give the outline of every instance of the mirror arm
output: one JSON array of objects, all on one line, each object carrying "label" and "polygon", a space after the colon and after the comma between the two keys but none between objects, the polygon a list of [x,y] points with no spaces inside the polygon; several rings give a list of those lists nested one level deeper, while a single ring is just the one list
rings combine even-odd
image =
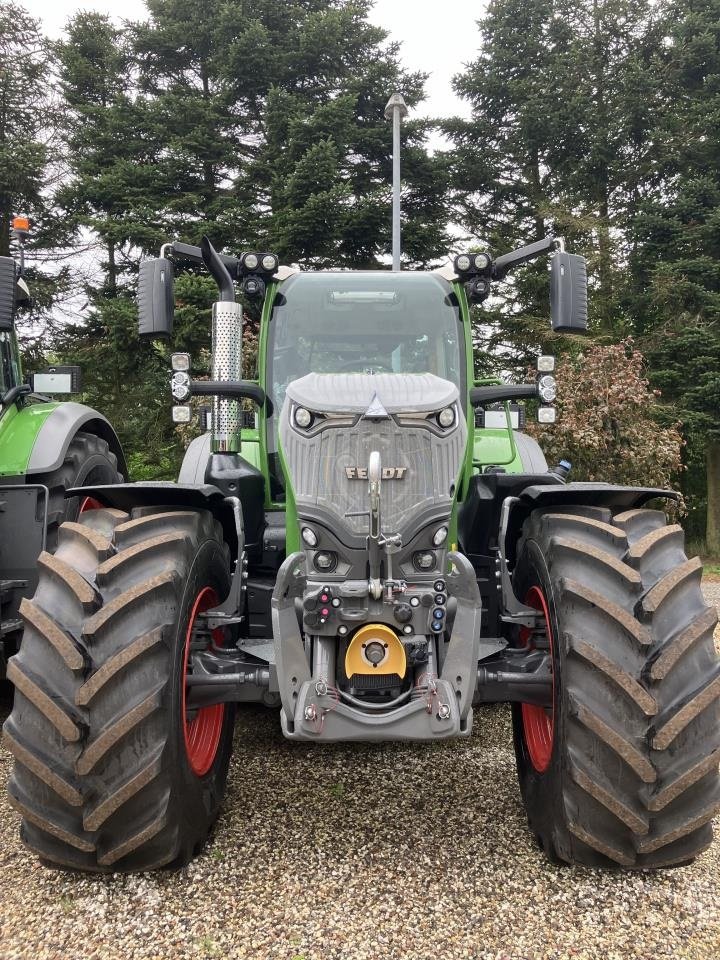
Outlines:
[{"label": "mirror arm", "polygon": [[[202,251],[200,247],[177,241],[163,245],[161,252],[161,256],[172,255],[175,259],[187,261],[194,264],[202,266],[206,265],[204,260]],[[234,279],[237,279],[239,275],[239,258],[223,254],[217,254],[220,260]]]},{"label": "mirror arm", "polygon": [[544,254],[561,248],[563,242],[553,237],[548,237],[541,240],[505,254],[495,259],[493,265],[493,279],[500,280],[511,270]]},{"label": "mirror arm", "polygon": [[473,407],[491,403],[529,398],[538,398],[537,383],[531,384],[507,385],[490,385],[475,387],[470,389],[470,402]]}]

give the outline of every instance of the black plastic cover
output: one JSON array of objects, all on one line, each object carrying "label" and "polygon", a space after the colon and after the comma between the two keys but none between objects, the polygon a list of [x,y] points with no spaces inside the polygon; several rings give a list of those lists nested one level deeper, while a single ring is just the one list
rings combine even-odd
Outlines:
[{"label": "black plastic cover", "polygon": [[140,266],[138,289],[139,335],[156,338],[168,337],[172,335],[174,315],[173,265],[167,258],[157,258],[143,261]]},{"label": "black plastic cover", "polygon": [[12,257],[0,257],[0,330],[12,330],[15,305],[15,263]]},{"label": "black plastic cover", "polygon": [[237,497],[241,502],[246,546],[250,551],[253,547],[262,545],[262,533],[265,523],[264,503],[265,497],[265,485],[262,473],[236,453],[232,452],[211,453],[205,476],[206,483],[218,488],[226,496]]},{"label": "black plastic cover", "polygon": [[584,333],[587,329],[587,277],[586,262],[583,257],[560,251],[551,260],[551,271],[550,299],[552,330],[559,333]]}]

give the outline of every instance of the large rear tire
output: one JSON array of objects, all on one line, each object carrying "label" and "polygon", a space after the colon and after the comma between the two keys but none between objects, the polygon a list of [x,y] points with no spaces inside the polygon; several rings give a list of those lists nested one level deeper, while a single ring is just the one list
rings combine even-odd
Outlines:
[{"label": "large rear tire", "polygon": [[117,468],[117,459],[105,440],[93,434],[79,431],[71,441],[61,466],[51,473],[32,476],[32,482],[41,483],[48,487],[49,494],[48,513],[46,527],[46,549],[52,553],[57,546],[59,525],[63,522],[76,520],[84,504],[79,497],[65,498],[65,491],[74,487],[107,485],[120,483],[124,480]]},{"label": "large rear tire", "polygon": [[195,616],[226,597],[231,579],[221,529],[206,510],[171,511],[95,509],[60,527],[57,551],[39,558],[39,583],[35,596],[21,605],[25,633],[20,652],[9,661],[8,677],[16,685],[14,707],[4,729],[5,743],[16,758],[8,789],[10,802],[22,814],[21,839],[45,861],[88,872],[139,871],[186,863],[204,843],[219,811],[229,764],[234,714],[232,707],[210,707],[189,719],[184,710],[185,675],[189,638]]},{"label": "large rear tire", "polygon": [[711,820],[720,810],[720,709],[720,666],[712,639],[718,614],[704,602],[700,586],[701,564],[685,557],[681,527],[666,525],[664,513],[643,509],[616,514],[593,507],[533,512],[524,527],[514,578],[517,595],[543,613],[543,630],[528,640],[552,649],[554,694],[552,711],[518,704],[513,707],[514,739],[519,779],[531,829],[552,861],[642,869],[690,863],[712,840]]}]

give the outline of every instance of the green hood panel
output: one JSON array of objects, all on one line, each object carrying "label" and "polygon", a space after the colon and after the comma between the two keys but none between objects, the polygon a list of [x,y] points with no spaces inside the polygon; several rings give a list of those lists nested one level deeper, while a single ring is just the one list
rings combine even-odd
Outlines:
[{"label": "green hood panel", "polygon": [[0,476],[8,475],[13,476],[22,475],[27,472],[29,459],[39,431],[51,413],[59,406],[57,402],[31,404],[18,410],[14,403],[0,415]]}]

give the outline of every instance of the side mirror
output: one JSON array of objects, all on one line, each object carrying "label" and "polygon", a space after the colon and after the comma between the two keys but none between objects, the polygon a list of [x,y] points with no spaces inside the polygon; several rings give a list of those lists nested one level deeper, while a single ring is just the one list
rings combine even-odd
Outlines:
[{"label": "side mirror", "polygon": [[174,314],[173,266],[170,260],[162,258],[144,260],[140,266],[138,291],[139,335],[157,338],[168,337],[172,335]]},{"label": "side mirror", "polygon": [[587,279],[586,262],[583,257],[560,251],[551,259],[551,275],[550,298],[552,328],[555,333],[581,333],[587,331]]},{"label": "side mirror", "polygon": [[16,275],[15,262],[12,257],[0,257],[0,330],[9,330],[13,328],[13,320],[15,308],[15,285]]}]

